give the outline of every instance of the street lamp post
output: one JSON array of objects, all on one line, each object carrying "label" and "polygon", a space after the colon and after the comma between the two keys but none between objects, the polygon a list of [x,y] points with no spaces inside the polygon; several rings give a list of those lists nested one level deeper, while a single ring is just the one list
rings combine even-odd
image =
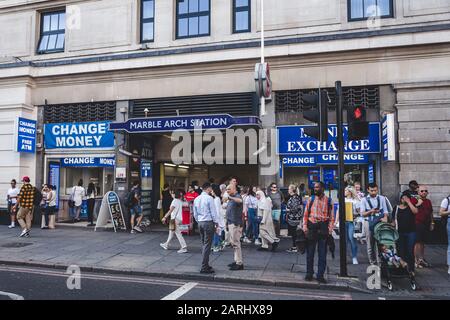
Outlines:
[{"label": "street lamp post", "polygon": [[[264,0],[261,0],[261,64],[262,66],[265,62],[264,51]],[[260,100],[260,116],[262,116],[266,115],[265,100],[265,99],[264,95],[261,95]]]}]

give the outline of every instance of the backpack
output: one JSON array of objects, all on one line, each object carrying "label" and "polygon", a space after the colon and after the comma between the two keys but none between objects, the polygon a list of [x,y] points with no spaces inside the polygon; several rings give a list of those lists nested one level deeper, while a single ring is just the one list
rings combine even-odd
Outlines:
[{"label": "backpack", "polygon": [[126,197],[124,204],[127,208],[129,208],[133,207],[133,198],[134,200],[135,193],[134,188],[133,190],[129,191]]},{"label": "backpack", "polygon": [[40,206],[41,202],[43,198],[43,196],[41,192],[35,187],[34,188],[34,198],[33,202],[34,206]]}]

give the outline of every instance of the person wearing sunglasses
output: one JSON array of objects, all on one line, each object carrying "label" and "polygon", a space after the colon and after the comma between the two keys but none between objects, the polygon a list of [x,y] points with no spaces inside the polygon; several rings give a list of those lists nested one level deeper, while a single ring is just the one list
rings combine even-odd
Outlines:
[{"label": "person wearing sunglasses", "polygon": [[431,265],[425,260],[424,255],[424,244],[427,237],[430,231],[433,231],[434,228],[432,202],[427,198],[428,194],[428,190],[426,186],[420,184],[419,189],[419,194],[421,202],[421,205],[415,204],[418,209],[415,220],[416,224],[416,232],[415,257],[416,262],[415,263],[415,268],[431,267]]},{"label": "person wearing sunglasses", "polygon": [[279,237],[280,235],[281,224],[280,220],[281,216],[281,208],[283,201],[284,203],[284,197],[281,191],[280,192],[276,183],[272,183],[270,186],[270,189],[268,193],[268,197],[271,199],[272,203],[272,214],[273,222],[275,229],[276,236]]}]

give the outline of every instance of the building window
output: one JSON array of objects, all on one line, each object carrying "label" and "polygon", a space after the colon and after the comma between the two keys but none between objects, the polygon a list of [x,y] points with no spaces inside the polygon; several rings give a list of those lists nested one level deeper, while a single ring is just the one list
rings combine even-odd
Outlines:
[{"label": "building window", "polygon": [[65,11],[58,11],[56,12],[47,12],[41,14],[41,27],[40,38],[37,52],[38,54],[59,52],[64,52],[65,38]]},{"label": "building window", "polygon": [[154,0],[141,0],[141,40],[140,38],[141,43],[151,42],[154,41]]},{"label": "building window", "polygon": [[211,35],[210,34],[210,0],[177,0],[177,9],[176,13],[177,17],[176,22],[176,37],[177,39]]},{"label": "building window", "polygon": [[250,7],[251,0],[233,0],[233,32],[236,33],[246,32],[250,32],[251,27],[250,26],[251,22]]},{"label": "building window", "polygon": [[393,0],[348,0],[348,13],[349,21],[366,20],[372,17],[389,18],[393,17]]}]

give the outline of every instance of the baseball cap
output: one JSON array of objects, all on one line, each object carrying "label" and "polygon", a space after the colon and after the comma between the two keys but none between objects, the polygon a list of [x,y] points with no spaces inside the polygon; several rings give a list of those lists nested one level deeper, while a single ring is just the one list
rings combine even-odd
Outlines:
[{"label": "baseball cap", "polygon": [[24,176],[22,179],[23,182],[30,182],[30,178],[28,176]]}]

